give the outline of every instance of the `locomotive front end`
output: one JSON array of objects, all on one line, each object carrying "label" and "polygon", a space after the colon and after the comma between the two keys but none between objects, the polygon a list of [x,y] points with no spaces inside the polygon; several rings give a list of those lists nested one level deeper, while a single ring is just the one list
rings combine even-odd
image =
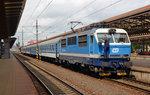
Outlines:
[{"label": "locomotive front end", "polygon": [[[100,55],[100,58],[98,62],[100,67],[99,70],[99,75],[102,76],[116,74],[114,75],[122,76],[129,75],[130,71],[130,66],[131,68],[132,64],[130,61],[131,48],[131,44],[129,38],[129,37],[126,31],[122,29],[99,29],[95,34],[97,42],[98,47],[97,50],[98,55]],[[106,45],[105,41],[108,41],[105,38],[106,36],[109,42],[109,45]]]}]

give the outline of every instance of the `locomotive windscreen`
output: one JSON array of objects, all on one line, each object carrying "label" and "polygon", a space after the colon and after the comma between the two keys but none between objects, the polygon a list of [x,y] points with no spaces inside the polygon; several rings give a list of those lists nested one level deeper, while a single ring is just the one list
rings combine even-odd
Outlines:
[{"label": "locomotive windscreen", "polygon": [[128,37],[126,33],[116,33],[112,34],[104,33],[98,33],[97,35],[99,43],[100,42],[102,41],[100,39],[104,40],[104,35],[106,35],[109,39],[110,44],[111,43],[115,43],[113,42],[118,43],[129,43],[129,41]]},{"label": "locomotive windscreen", "polygon": [[113,34],[113,35],[115,39],[115,42],[118,43],[129,43],[128,37],[127,37],[126,33],[117,33]]},{"label": "locomotive windscreen", "polygon": [[97,35],[99,42],[102,42],[100,39],[104,40],[104,35],[106,35],[109,39],[109,43],[114,43],[114,41],[112,35],[113,34],[103,33],[98,33]]}]

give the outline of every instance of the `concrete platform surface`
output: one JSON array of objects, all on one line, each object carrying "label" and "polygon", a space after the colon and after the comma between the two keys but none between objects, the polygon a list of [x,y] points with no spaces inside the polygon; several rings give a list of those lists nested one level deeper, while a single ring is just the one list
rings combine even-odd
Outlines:
[{"label": "concrete platform surface", "polygon": [[150,55],[136,55],[136,58],[134,54],[131,54],[131,57],[130,57],[133,64],[133,66],[137,66],[141,67],[150,68]]},{"label": "concrete platform surface", "polygon": [[11,53],[11,58],[9,59],[0,59],[0,95],[38,95],[36,88],[35,88],[33,83],[32,81],[25,70],[22,66],[12,54]]},{"label": "concrete platform surface", "polygon": [[150,68],[150,60],[148,59],[139,59],[131,58],[131,63],[132,61],[133,66],[138,66],[148,68]]},{"label": "concrete platform surface", "polygon": [[143,59],[150,60],[150,55],[140,55],[136,54],[136,55],[133,53],[131,53],[131,58],[138,59]]},{"label": "concrete platform surface", "polygon": [[139,66],[132,66],[131,69],[134,70],[143,71],[150,72],[150,68],[141,67]]}]

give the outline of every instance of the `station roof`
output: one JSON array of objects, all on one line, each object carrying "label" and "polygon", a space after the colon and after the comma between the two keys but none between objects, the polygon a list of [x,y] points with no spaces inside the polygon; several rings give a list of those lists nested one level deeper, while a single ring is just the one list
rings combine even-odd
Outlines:
[{"label": "station roof", "polygon": [[82,30],[87,28],[96,27],[112,28],[121,28],[125,29],[128,33],[130,37],[131,40],[144,39],[145,37],[149,37],[150,39],[150,5],[146,5],[148,6],[145,6],[141,8],[125,13],[111,18],[95,23],[89,25],[81,28],[79,29],[77,29],[77,31]]},{"label": "station roof", "polygon": [[14,36],[18,26],[21,16],[22,15],[26,0],[0,0],[0,37],[1,39],[6,38],[10,36]]},{"label": "station roof", "polygon": [[114,27],[121,28],[125,29],[128,33],[130,37],[131,40],[136,40],[140,38],[140,39],[144,39],[146,37],[150,37],[150,5],[147,5],[147,6],[131,11],[124,14],[119,15],[103,21],[101,22],[106,22],[105,28],[106,27]]}]

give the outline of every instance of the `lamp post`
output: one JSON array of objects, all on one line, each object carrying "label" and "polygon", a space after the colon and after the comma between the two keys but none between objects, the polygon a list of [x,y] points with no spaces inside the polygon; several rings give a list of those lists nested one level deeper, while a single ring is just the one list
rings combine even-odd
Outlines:
[{"label": "lamp post", "polygon": [[38,61],[39,58],[39,52],[38,39],[38,20],[36,20],[36,46],[37,44],[36,53],[36,57]]}]

